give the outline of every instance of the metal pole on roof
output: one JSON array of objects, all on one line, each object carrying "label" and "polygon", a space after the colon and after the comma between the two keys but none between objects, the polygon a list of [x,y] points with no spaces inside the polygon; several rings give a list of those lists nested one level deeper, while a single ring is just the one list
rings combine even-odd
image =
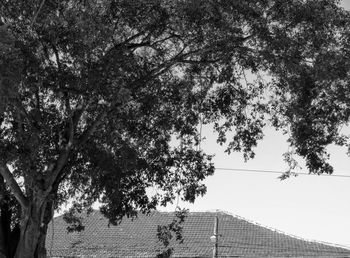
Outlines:
[{"label": "metal pole on roof", "polygon": [[217,258],[218,256],[218,216],[216,215],[214,219],[214,232],[213,239],[215,240],[214,244],[213,253],[213,258]]}]

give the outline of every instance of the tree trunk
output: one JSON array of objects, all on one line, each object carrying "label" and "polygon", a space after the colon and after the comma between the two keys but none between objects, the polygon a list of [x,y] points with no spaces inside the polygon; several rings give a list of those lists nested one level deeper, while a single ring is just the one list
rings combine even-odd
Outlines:
[{"label": "tree trunk", "polygon": [[12,234],[10,225],[11,223],[11,211],[10,211],[7,203],[3,203],[0,208],[1,215],[0,216],[0,258],[7,257],[11,257],[11,248],[17,245],[16,239],[11,238]]},{"label": "tree trunk", "polygon": [[7,254],[7,247],[6,242],[4,229],[0,220],[0,258],[6,258]]},{"label": "tree trunk", "polygon": [[51,200],[46,203],[43,220],[42,225],[40,229],[40,234],[39,238],[38,243],[35,254],[35,258],[47,258],[46,241],[46,237],[47,233],[48,225],[52,219],[54,214],[54,202]]},{"label": "tree trunk", "polygon": [[15,217],[9,207],[7,203],[6,203],[2,205],[1,204],[0,212],[1,210],[0,221],[0,258],[13,258],[16,250],[19,238],[19,225],[15,224],[11,230],[11,222],[14,217]]},{"label": "tree trunk", "polygon": [[[3,210],[2,207],[0,209],[0,245],[0,258],[4,258],[4,257],[8,256],[7,239],[7,234],[6,225],[4,225],[3,220],[4,222],[3,216],[4,218],[4,208]],[[0,205],[1,207],[2,206],[1,204]]]},{"label": "tree trunk", "polygon": [[45,243],[45,239],[42,238],[46,236],[46,232],[47,226],[44,222],[44,218],[47,202],[47,201],[42,198],[33,198],[29,205],[26,209],[22,209],[20,231],[20,235],[15,256],[15,258],[32,258],[36,257],[45,258],[46,256]]},{"label": "tree trunk", "polygon": [[9,198],[7,195],[5,183],[4,179],[0,174],[0,258],[6,258],[11,257],[11,247],[15,246],[17,244],[15,240],[15,238],[12,242],[11,235],[11,221],[12,213],[9,208],[8,201],[9,203]]},{"label": "tree trunk", "polygon": [[35,258],[47,258],[46,241],[47,225],[45,225],[42,229],[39,238],[37,247],[35,253]]}]

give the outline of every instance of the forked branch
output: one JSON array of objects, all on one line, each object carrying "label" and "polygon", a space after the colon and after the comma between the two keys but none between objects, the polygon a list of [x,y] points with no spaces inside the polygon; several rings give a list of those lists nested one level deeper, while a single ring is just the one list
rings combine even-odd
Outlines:
[{"label": "forked branch", "polygon": [[8,186],[15,197],[16,199],[22,207],[27,207],[28,205],[28,201],[26,197],[13,176],[13,175],[7,166],[7,165],[2,162],[0,162],[0,174],[2,175],[6,182],[7,186]]}]

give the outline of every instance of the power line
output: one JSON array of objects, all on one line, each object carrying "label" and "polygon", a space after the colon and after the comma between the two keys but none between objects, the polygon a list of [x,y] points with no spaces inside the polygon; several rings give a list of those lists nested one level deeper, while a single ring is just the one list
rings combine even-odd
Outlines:
[{"label": "power line", "polygon": [[[261,173],[279,174],[283,174],[286,172],[280,171],[268,170],[250,169],[232,168],[226,168],[216,167],[215,170],[227,171],[242,172]],[[350,175],[339,174],[337,175],[331,174],[333,175],[325,174],[320,174],[316,176],[324,176],[335,177],[350,178]],[[301,172],[290,172],[294,174],[291,175],[308,175],[310,176],[315,175],[317,174],[313,174]]]}]

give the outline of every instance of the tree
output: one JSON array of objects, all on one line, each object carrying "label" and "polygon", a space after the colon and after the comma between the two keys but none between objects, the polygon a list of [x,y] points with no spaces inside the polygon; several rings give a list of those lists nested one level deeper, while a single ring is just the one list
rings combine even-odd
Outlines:
[{"label": "tree", "polygon": [[[201,138],[199,124],[213,123],[220,143],[225,143],[229,131],[233,131],[233,138],[228,141],[228,151],[242,151],[247,159],[254,156],[253,148],[263,136],[262,129],[270,118],[276,127],[291,126],[291,142],[308,161],[312,172],[330,172],[322,165],[325,161],[314,157],[324,152],[322,139],[327,138],[325,145],[340,138],[334,135],[328,139],[327,133],[348,120],[350,112],[342,106],[349,98],[328,105],[328,99],[342,100],[337,89],[329,89],[326,82],[345,79],[348,68],[337,60],[346,61],[348,14],[338,6],[335,0],[286,1],[278,0],[231,1],[227,0],[150,0],[144,1],[110,0],[104,1],[40,0],[29,6],[24,0],[2,1],[0,8],[0,73],[1,83],[0,124],[1,224],[0,247],[1,257],[46,257],[45,238],[48,224],[52,218],[54,210],[73,198],[75,208],[89,207],[97,199],[102,203],[101,211],[115,224],[125,215],[135,216],[136,210],[149,211],[174,200],[176,193],[180,193],[184,200],[192,202],[207,190],[201,181],[215,171],[210,157],[199,149]],[[324,112],[337,108],[341,110],[335,117],[337,123],[333,124],[333,115],[325,117],[329,127],[319,128]],[[320,86],[326,93],[324,103],[317,105],[321,92],[314,93]],[[145,191],[154,186],[159,192],[150,198]],[[324,71],[333,71],[335,67],[344,69],[326,76]],[[247,71],[254,77],[254,81],[245,82]],[[315,124],[308,132],[303,126],[306,122]],[[266,101],[266,94],[276,95],[274,101]],[[262,80],[265,73],[273,77],[271,81]],[[303,113],[306,107],[311,112]]]}]

